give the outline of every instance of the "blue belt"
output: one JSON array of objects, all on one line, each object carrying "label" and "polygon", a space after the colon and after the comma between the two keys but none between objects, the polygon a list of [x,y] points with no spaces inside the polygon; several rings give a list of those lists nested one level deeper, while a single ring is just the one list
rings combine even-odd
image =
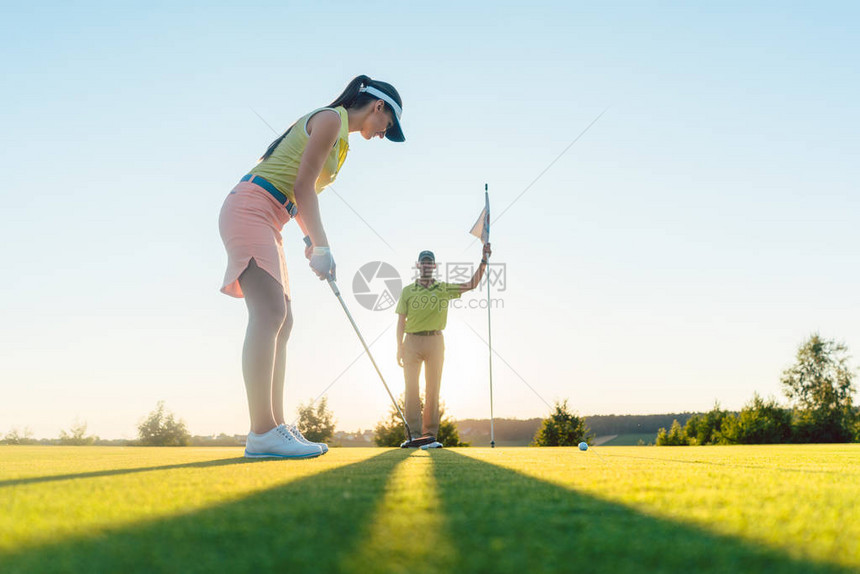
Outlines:
[{"label": "blue belt", "polygon": [[271,194],[277,201],[283,205],[291,216],[295,217],[297,213],[297,206],[282,193],[271,183],[261,176],[252,174],[248,174],[239,180],[243,182],[247,181],[261,187]]}]

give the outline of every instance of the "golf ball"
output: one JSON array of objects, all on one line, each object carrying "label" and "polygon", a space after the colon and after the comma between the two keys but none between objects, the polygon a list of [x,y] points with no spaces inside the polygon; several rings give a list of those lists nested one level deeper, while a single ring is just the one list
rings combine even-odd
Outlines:
[{"label": "golf ball", "polygon": [[588,448],[588,444],[585,442],[580,442],[578,446],[581,451],[586,451]]}]

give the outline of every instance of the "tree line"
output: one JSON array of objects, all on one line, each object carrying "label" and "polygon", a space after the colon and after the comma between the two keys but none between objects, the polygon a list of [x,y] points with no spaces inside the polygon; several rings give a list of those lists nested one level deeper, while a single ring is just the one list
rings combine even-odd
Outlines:
[{"label": "tree line", "polygon": [[[496,419],[495,426],[496,444],[531,444],[537,446],[572,446],[584,441],[589,443],[595,436],[657,432],[656,444],[660,446],[725,444],[806,443],[826,443],[860,441],[860,411],[853,403],[855,370],[848,366],[848,349],[844,344],[813,334],[799,346],[793,365],[782,373],[781,384],[790,404],[782,406],[773,398],[764,399],[756,393],[740,412],[724,411],[717,402],[710,412],[654,415],[602,415],[582,417],[572,413],[566,400],[557,402],[548,417],[524,420]],[[184,421],[169,412],[162,400],[138,426],[138,438],[132,441],[124,440],[104,441],[87,433],[87,423],[76,422],[70,429],[61,431],[59,439],[35,440],[28,429],[13,429],[0,440],[1,444],[50,444],[73,445],[114,444],[150,446],[235,446],[243,444],[243,435],[222,435],[215,437],[192,437]],[[331,442],[335,428],[335,419],[325,397],[299,406],[297,424],[306,438],[318,442]],[[374,441],[379,446],[398,446],[405,438],[404,429],[397,410],[392,405],[385,417],[378,422],[374,430]],[[442,405],[442,419],[437,439],[445,446],[469,446],[469,442],[462,440],[457,422],[446,416]],[[489,440],[489,420],[468,419],[459,422],[468,436]]]},{"label": "tree line", "polygon": [[[583,417],[591,435],[598,437],[610,435],[633,434],[651,434],[656,436],[660,428],[670,426],[674,420],[678,420],[682,425],[690,418],[697,414],[693,412],[639,415],[587,415]],[[496,418],[494,422],[495,441],[498,446],[524,446],[530,444],[543,424],[545,418],[516,419]],[[490,444],[490,419],[462,419],[456,421],[460,436],[474,444]]]},{"label": "tree line", "polygon": [[[812,335],[798,347],[794,364],[783,372],[780,381],[790,405],[782,406],[774,398],[764,399],[755,393],[751,401],[738,413],[722,410],[718,402],[711,411],[702,414],[690,413],[674,418],[668,430],[659,428],[656,442],[657,446],[727,444],[828,443],[860,442],[860,409],[853,405],[855,370],[850,367],[848,349],[843,343],[822,338],[818,333]],[[597,431],[600,435],[649,432],[647,425],[670,415],[648,415],[643,417],[609,416],[584,418],[571,412],[566,400],[556,403],[550,416],[542,420],[531,444],[535,446],[572,446],[582,442],[590,443]]]},{"label": "tree line", "polygon": [[783,372],[780,380],[783,391],[790,402],[785,406],[780,405],[775,398],[764,399],[756,393],[740,412],[732,413],[721,409],[718,402],[708,413],[691,417],[684,423],[674,420],[668,430],[661,427],[657,437],[657,446],[668,446],[727,444],[831,443],[860,441],[860,411],[853,403],[855,370],[848,365],[848,349],[844,344],[813,334],[799,346],[793,365]]}]

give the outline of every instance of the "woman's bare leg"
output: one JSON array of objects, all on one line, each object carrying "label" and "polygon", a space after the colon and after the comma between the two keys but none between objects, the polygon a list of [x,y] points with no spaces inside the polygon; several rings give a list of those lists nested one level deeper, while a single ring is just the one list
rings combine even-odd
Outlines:
[{"label": "woman's bare leg", "polygon": [[272,407],[274,418],[277,424],[285,424],[284,407],[284,387],[286,364],[286,347],[293,324],[293,315],[290,302],[285,296],[286,316],[282,325],[276,341],[276,350],[272,383]]},{"label": "woman's bare leg", "polygon": [[238,279],[244,294],[249,316],[242,358],[242,366],[248,400],[251,426],[251,432],[262,434],[277,426],[272,403],[273,389],[272,385],[276,351],[276,341],[287,316],[283,288],[272,276],[257,266],[255,260],[251,259],[248,267]]}]

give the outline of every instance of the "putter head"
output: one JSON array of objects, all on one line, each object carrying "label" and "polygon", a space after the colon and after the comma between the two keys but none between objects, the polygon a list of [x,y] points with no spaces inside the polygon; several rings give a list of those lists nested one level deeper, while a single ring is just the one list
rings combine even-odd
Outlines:
[{"label": "putter head", "polygon": [[413,438],[411,434],[411,432],[408,426],[409,425],[404,425],[405,427],[406,432],[407,436],[407,439],[400,444],[400,448],[410,448],[411,445],[414,439]]},{"label": "putter head", "polygon": [[436,437],[432,436],[423,436],[418,438],[405,441],[401,443],[400,448],[419,448],[428,445],[432,444],[437,443]]}]

